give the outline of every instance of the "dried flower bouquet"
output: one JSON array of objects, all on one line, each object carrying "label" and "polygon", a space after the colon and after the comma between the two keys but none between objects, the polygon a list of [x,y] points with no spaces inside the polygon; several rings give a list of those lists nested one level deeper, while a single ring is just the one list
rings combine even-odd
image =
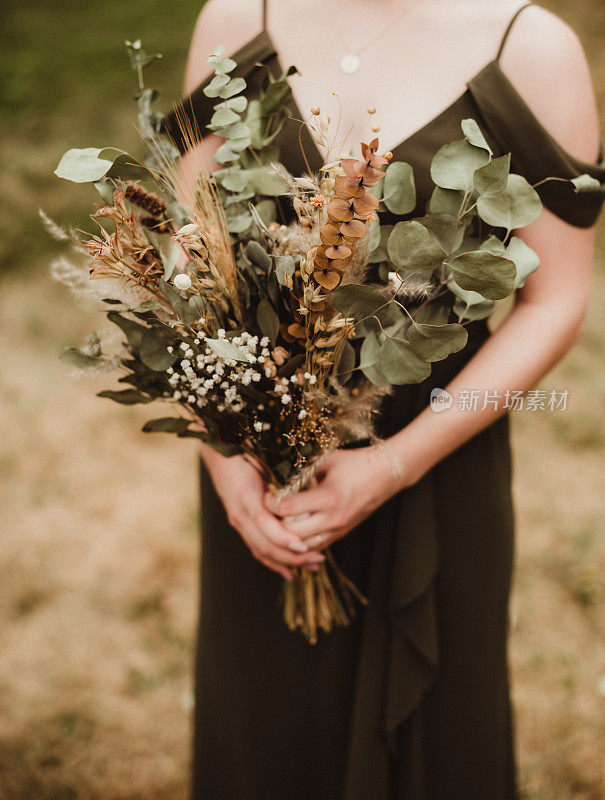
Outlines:
[{"label": "dried flower bouquet", "polygon": [[[431,166],[435,189],[425,215],[409,219],[417,204],[412,167],[380,153],[378,139],[361,145],[361,157],[329,158],[329,120],[315,108],[307,125],[315,142],[326,150],[326,161],[319,173],[292,177],[280,163],[276,140],[288,115],[290,69],[278,77],[268,74],[259,98],[247,100],[245,79],[229,77],[236,65],[220,48],[208,59],[215,72],[204,93],[218,100],[208,128],[225,139],[214,158],[222,167],[212,175],[200,165],[191,202],[184,203],[178,150],[162,130],[162,115],[152,109],[158,93],[143,86],[143,71],[156,57],[145,53],[139,41],[127,44],[132,66],[139,78],[138,125],[149,148],[144,163],[112,148],[71,149],[63,156],[55,174],[71,181],[93,183],[101,198],[92,217],[99,227],[96,234],[65,232],[46,219],[53,234],[72,240],[76,260],[59,259],[52,265],[54,275],[78,293],[102,299],[106,318],[121,330],[120,344],[109,351],[94,332],[83,347],[66,349],[61,358],[78,371],[120,370],[122,388],[103,391],[99,395],[129,405],[163,400],[181,413],[150,420],[142,429],[198,438],[227,456],[243,454],[257,466],[273,491],[286,493],[310,486],[320,460],[342,444],[374,439],[373,416],[392,384],[420,383],[430,374],[431,364],[466,346],[468,321],[489,316],[496,300],[512,294],[539,265],[538,256],[511,232],[534,221],[542,209],[537,192],[519,175],[510,174],[510,155],[495,158],[475,121],[462,122],[463,138],[440,149]],[[284,614],[287,624],[315,642],[319,631],[349,622],[358,592],[329,556],[316,574],[301,568],[285,587]],[[292,206],[297,219],[287,226],[277,222],[281,202]],[[182,136],[192,146],[201,136],[182,115]],[[405,217],[393,225],[379,224],[383,213]],[[453,296],[453,309],[433,301],[447,293]],[[588,187],[586,175],[575,182],[577,191]]]}]

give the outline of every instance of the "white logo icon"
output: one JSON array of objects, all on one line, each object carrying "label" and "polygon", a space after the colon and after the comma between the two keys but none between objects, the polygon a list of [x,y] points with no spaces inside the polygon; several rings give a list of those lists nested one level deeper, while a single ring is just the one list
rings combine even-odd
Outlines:
[{"label": "white logo icon", "polygon": [[452,406],[453,398],[451,394],[445,390],[440,388],[435,388],[431,391],[430,398],[430,407],[435,413],[439,413],[448,409]]}]

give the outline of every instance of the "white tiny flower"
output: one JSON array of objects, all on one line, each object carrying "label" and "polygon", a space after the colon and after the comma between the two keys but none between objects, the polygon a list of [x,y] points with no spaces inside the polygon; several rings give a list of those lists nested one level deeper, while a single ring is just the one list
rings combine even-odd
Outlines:
[{"label": "white tiny flower", "polygon": [[168,353],[172,353],[173,351],[173,347],[171,346],[169,346],[166,348]]},{"label": "white tiny flower", "polygon": [[260,341],[260,345],[263,349],[268,347],[270,342],[269,337],[265,336],[263,337],[262,337]]},{"label": "white tiny flower", "polygon": [[173,392],[173,397],[175,400],[179,400],[181,397],[181,392],[177,390]]},{"label": "white tiny flower", "polygon": [[298,415],[298,419],[302,420],[303,419],[307,416],[307,412],[305,409],[301,409]]},{"label": "white tiny flower", "polygon": [[295,374],[291,376],[290,381],[291,383],[296,384],[298,383],[298,379],[296,375]]},{"label": "white tiny flower", "polygon": [[261,421],[257,421],[255,422],[254,423],[254,427],[255,431],[260,432],[262,432],[263,428],[263,424]]},{"label": "white tiny flower", "polygon": [[291,401],[291,396],[286,393],[282,395],[281,400],[282,404],[286,405],[290,403]]},{"label": "white tiny flower", "polygon": [[188,400],[191,403],[195,403],[196,399],[196,398],[193,394],[189,395]]},{"label": "white tiny flower", "polygon": [[261,374],[256,372],[252,374],[252,380],[255,382],[259,382],[261,379]]},{"label": "white tiny flower", "polygon": [[173,281],[174,285],[180,290],[186,290],[190,288],[192,284],[191,278],[185,273],[179,273],[174,276]]},{"label": "white tiny flower", "polygon": [[314,384],[317,382],[317,378],[316,375],[311,375],[309,378],[309,382],[310,384]]},{"label": "white tiny flower", "polygon": [[225,338],[225,333],[226,333],[224,329],[221,328],[217,330],[217,338],[221,339],[224,338]]}]

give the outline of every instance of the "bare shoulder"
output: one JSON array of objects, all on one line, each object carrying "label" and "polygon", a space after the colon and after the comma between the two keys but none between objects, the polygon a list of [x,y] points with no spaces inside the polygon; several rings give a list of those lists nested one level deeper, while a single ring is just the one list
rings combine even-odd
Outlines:
[{"label": "bare shoulder", "polygon": [[596,102],[590,71],[582,44],[574,30],[559,17],[544,8],[534,5],[524,10],[515,22],[507,40],[500,61],[501,68],[539,121],[567,152],[576,157],[588,161],[594,161],[598,150],[599,126]]},{"label": "bare shoulder", "polygon": [[227,55],[232,55],[262,29],[262,0],[207,0],[197,18],[191,42],[187,66],[184,90],[188,92],[208,76],[210,71],[206,61],[217,46],[224,46]]}]

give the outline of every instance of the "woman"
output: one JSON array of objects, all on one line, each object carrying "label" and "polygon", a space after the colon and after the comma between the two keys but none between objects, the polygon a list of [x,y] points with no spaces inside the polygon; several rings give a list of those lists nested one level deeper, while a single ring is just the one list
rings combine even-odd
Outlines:
[{"label": "woman", "polygon": [[[469,346],[435,367],[432,376],[420,386],[400,387],[382,409],[380,429],[388,444],[338,451],[324,463],[317,487],[275,504],[255,469],[241,457],[226,459],[204,445],[202,479],[203,548],[195,726],[193,798],[220,800],[512,800],[516,794],[506,657],[507,613],[513,542],[506,392],[531,388],[573,344],[581,329],[586,306],[593,245],[593,225],[602,204],[602,194],[575,195],[566,183],[549,183],[539,189],[546,208],[538,220],[519,234],[541,257],[541,266],[520,292],[513,312],[492,336],[483,321],[469,324]],[[430,194],[429,165],[439,146],[461,137],[460,120],[475,117],[497,156],[512,151],[512,166],[533,184],[553,174],[568,178],[587,172],[604,181],[595,102],[587,65],[577,38],[561,20],[537,6],[512,0],[293,0],[263,4],[258,0],[210,0],[201,13],[193,38],[184,88],[200,128],[209,120],[212,104],[200,91],[209,74],[205,59],[218,44],[224,44],[252,88],[262,77],[259,61],[276,71],[295,63],[302,75],[290,78],[295,100],[292,116],[307,118],[312,105],[337,115],[336,91],[343,116],[341,131],[357,126],[368,106],[375,106],[381,146],[414,166],[420,214]],[[280,580],[296,565],[314,566],[329,543],[343,568],[367,594],[370,603],[349,627],[322,637],[314,648],[283,626],[278,609]],[[299,123],[291,121],[281,136],[281,160],[294,174],[305,171],[298,144]],[[453,398],[450,409],[437,415],[428,404],[434,387],[446,388]],[[493,399],[467,408],[461,400],[470,389]],[[220,141],[210,134],[200,146],[209,160]],[[317,148],[305,138],[312,167],[322,164]],[[360,136],[351,133],[346,144],[357,152]]]}]

